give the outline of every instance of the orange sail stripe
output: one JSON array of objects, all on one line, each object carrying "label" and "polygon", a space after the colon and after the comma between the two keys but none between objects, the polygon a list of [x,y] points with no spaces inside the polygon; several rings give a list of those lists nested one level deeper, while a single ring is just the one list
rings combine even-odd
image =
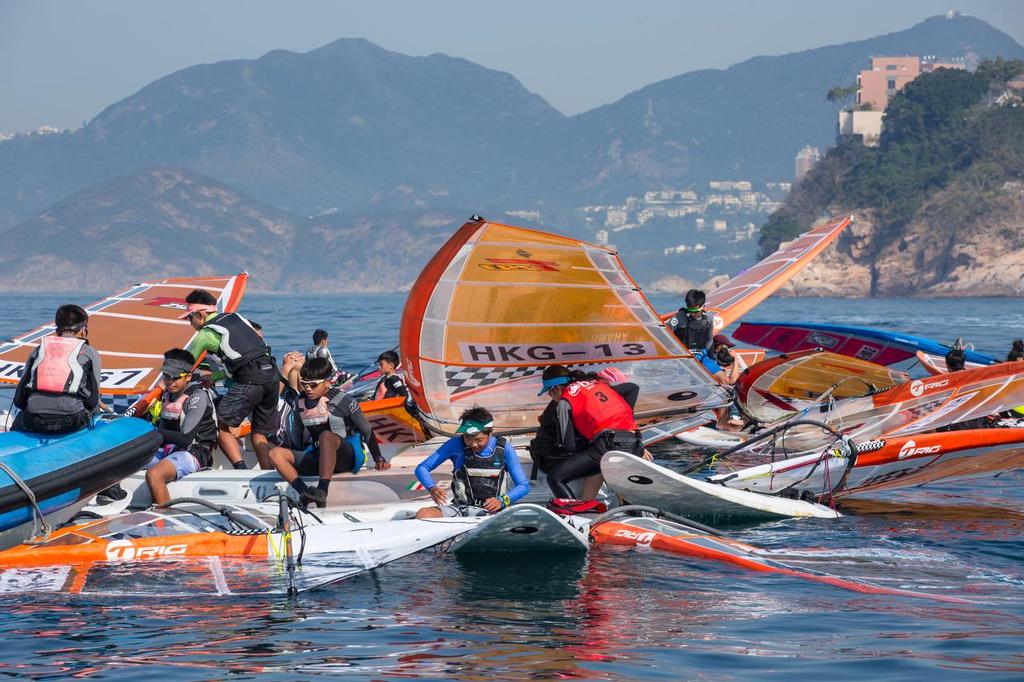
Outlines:
[{"label": "orange sail stripe", "polygon": [[[151,389],[158,381],[163,352],[172,347],[184,347],[195,334],[190,325],[177,318],[184,309],[184,296],[192,289],[202,287],[220,293],[219,307],[227,312],[235,310],[244,292],[248,274],[243,273],[233,276],[171,279],[136,285],[125,291],[85,306],[90,315],[89,342],[101,355],[103,372],[101,393],[128,395],[143,393]],[[0,346],[0,381],[10,383],[19,382],[24,363],[43,337],[55,332],[53,324],[45,325]]]},{"label": "orange sail stripe", "polygon": [[[782,286],[803,269],[838,237],[853,221],[852,215],[836,222],[824,224],[807,231],[781,247],[769,256],[708,294],[705,308],[715,313],[715,331],[719,331],[739,319]],[[675,312],[660,316],[667,321]]]}]

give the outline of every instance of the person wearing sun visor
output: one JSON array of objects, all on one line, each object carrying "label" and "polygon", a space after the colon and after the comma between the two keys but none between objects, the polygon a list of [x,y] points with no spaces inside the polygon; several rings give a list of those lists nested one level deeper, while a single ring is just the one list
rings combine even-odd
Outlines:
[{"label": "person wearing sun visor", "polygon": [[217,443],[218,433],[212,392],[193,377],[194,358],[188,351],[176,348],[165,352],[161,373],[164,391],[147,414],[164,439],[164,443],[146,466],[146,479],[154,504],[162,504],[170,500],[167,484],[210,466],[212,462],[211,452]]},{"label": "person wearing sun visor", "polygon": [[197,333],[186,350],[196,358],[204,351],[219,357],[234,381],[218,404],[219,446],[235,469],[247,469],[238,439],[230,430],[238,428],[247,417],[251,419],[252,432],[270,436],[276,431],[274,420],[278,399],[279,371],[267,345],[258,331],[249,320],[234,312],[222,313],[217,310],[215,297],[204,289],[195,289],[186,298],[187,311],[180,318],[188,320]]},{"label": "person wearing sun visor", "polygon": [[[423,509],[417,513],[417,518],[470,517],[497,512],[524,497],[529,491],[529,483],[513,446],[503,437],[493,436],[493,416],[484,408],[476,406],[462,413],[456,434],[422,462],[415,470],[416,478],[430,493],[437,506]],[[453,467],[452,498],[435,483],[430,472],[446,461],[451,461]]]},{"label": "person wearing sun visor", "polygon": [[[566,366],[552,364],[543,371],[540,395],[547,393],[556,404],[555,408],[559,426],[558,447],[568,456],[547,470],[548,483],[555,498],[569,500],[575,497],[567,482],[601,473],[600,462],[604,453],[614,450],[630,453],[640,457],[650,457],[644,449],[630,403],[619,393],[627,387],[624,383],[614,388],[601,378],[577,379]],[[580,437],[586,441],[586,447],[580,447]]]}]

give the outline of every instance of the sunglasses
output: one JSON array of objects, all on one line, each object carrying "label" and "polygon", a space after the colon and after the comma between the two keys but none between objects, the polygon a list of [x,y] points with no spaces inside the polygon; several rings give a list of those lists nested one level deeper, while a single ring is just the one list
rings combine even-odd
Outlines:
[{"label": "sunglasses", "polygon": [[704,308],[705,307],[701,306],[699,307],[691,308],[686,306],[685,311],[688,313],[692,314],[702,312]]},{"label": "sunglasses", "polygon": [[165,382],[170,382],[185,378],[190,376],[192,372],[183,372],[178,374],[174,374],[162,373],[162,377]]},{"label": "sunglasses", "polygon": [[326,379],[319,380],[311,380],[313,381],[301,380],[299,382],[300,386],[304,388],[314,388],[328,380]]}]

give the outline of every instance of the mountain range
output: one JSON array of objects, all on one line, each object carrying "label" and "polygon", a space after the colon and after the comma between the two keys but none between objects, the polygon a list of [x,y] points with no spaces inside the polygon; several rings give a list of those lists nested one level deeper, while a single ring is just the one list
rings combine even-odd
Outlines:
[{"label": "mountain range", "polygon": [[[932,17],[908,29],[870,39],[779,56],[753,58],[725,69],[695,71],[649,85],[611,104],[572,117],[564,116],[510,75],[442,54],[411,58],[358,39],[343,39],[303,54],[278,50],[259,58],[193,66],[160,79],[101,112],[80,130],[48,135],[22,135],[0,142],[0,226],[12,247],[4,255],[0,287],[65,288],[62,282],[106,290],[124,283],[110,281],[110,257],[119,258],[118,276],[128,277],[123,261],[145,276],[248,268],[256,290],[385,290],[406,287],[438,243],[473,211],[497,220],[511,212],[530,211],[545,228],[591,239],[595,236],[576,208],[591,203],[613,203],[650,189],[698,187],[710,179],[789,180],[796,151],[804,145],[826,146],[835,136],[835,108],[823,96],[832,86],[851,83],[874,54],[933,54],[949,58],[1024,57],[1024,47],[979,19]],[[331,249],[304,251],[315,235],[329,245],[345,234],[338,256],[372,264],[320,284],[290,265],[312,258],[330,262]],[[190,263],[163,252],[185,243]],[[83,258],[108,264],[81,268]]]}]

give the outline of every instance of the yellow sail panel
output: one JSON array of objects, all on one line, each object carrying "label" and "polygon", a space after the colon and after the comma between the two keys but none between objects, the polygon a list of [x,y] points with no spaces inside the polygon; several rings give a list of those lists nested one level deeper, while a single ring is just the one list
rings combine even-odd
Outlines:
[{"label": "yellow sail panel", "polygon": [[[101,393],[108,395],[128,395],[144,393],[156,385],[165,350],[176,347],[185,347],[195,333],[187,321],[177,319],[185,308],[184,299],[193,288],[204,288],[218,298],[218,308],[225,311],[235,311],[244,293],[247,277],[246,272],[234,276],[167,279],[140,284],[84,307],[89,315],[89,342],[100,354],[102,369]],[[53,333],[56,329],[51,325],[45,325],[0,346],[0,382],[17,383],[20,379],[25,362],[42,338]]]},{"label": "yellow sail panel", "polygon": [[662,323],[612,250],[568,238],[480,220],[467,223],[441,248],[415,283],[403,315],[401,341],[403,361],[411,390],[426,414],[441,423],[454,421],[462,410],[476,404],[489,407],[504,428],[535,428],[536,416],[548,399],[539,397],[540,373],[547,364],[583,365],[592,370],[614,364],[641,386],[640,410],[684,409],[689,406],[722,401],[719,388]]}]

